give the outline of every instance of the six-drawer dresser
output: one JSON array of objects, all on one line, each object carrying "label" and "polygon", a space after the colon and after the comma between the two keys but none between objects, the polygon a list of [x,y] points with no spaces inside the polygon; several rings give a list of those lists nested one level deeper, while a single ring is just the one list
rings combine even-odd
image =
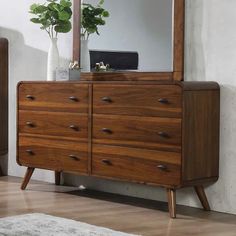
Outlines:
[{"label": "six-drawer dresser", "polygon": [[67,82],[21,82],[18,86],[18,139],[17,144],[18,150],[17,161],[20,165],[28,167],[22,186],[25,189],[35,168],[53,170],[56,174],[56,183],[60,184],[60,172],[69,172],[82,175],[90,175],[98,177],[160,186],[167,189],[170,215],[176,218],[176,190],[183,187],[193,186],[205,210],[210,209],[203,187],[204,183],[217,181],[219,171],[219,116],[220,92],[218,84],[211,82],[131,81],[89,81]]}]

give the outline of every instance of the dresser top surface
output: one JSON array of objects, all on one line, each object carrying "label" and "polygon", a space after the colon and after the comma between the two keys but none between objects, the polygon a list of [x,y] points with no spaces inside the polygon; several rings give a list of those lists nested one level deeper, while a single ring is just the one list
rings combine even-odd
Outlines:
[{"label": "dresser top surface", "polygon": [[73,81],[42,81],[38,80],[40,81],[21,81],[18,83],[18,87],[22,84],[52,84],[52,86],[56,84],[93,84],[114,85],[112,86],[119,85],[162,85],[177,86],[181,87],[184,91],[191,90],[220,90],[220,85],[216,82],[196,81],[165,81],[167,80],[159,81],[137,81],[133,80],[121,81],[113,81],[115,80],[109,81],[100,80],[92,81],[81,80]]}]

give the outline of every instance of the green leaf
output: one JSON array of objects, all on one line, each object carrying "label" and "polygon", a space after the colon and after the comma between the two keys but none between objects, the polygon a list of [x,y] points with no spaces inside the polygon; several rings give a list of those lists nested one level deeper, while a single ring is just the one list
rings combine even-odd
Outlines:
[{"label": "green leaf", "polygon": [[97,8],[94,10],[94,14],[97,15],[102,15],[104,11],[105,10],[101,8]]},{"label": "green leaf", "polygon": [[55,4],[55,3],[50,6],[58,12],[62,11],[64,7],[59,5],[60,4]]},{"label": "green leaf", "polygon": [[47,10],[47,7],[43,6],[45,5],[32,4],[30,9],[33,14],[40,14]]},{"label": "green leaf", "polygon": [[33,11],[37,8],[39,4],[33,4],[30,6],[30,10]]},{"label": "green leaf", "polygon": [[71,0],[47,0],[43,5],[37,4],[32,4],[30,7],[30,13],[34,15],[35,16],[30,19],[32,23],[39,24],[40,24],[40,29],[45,30],[47,31],[50,36],[50,37],[54,37],[52,32],[54,31],[58,33],[66,33],[70,31],[72,27],[70,22],[72,15],[72,8],[71,10],[72,5]]},{"label": "green leaf", "polygon": [[71,16],[68,12],[64,11],[62,11],[58,13],[59,19],[59,20],[64,21],[68,21],[69,20]]},{"label": "green leaf", "polygon": [[59,33],[65,33],[69,32],[72,28],[71,22],[61,22],[55,26],[55,31]]},{"label": "green leaf", "polygon": [[95,6],[92,5],[87,3],[83,3],[82,6],[82,17],[81,21],[82,25],[82,34],[87,34],[83,36],[85,37],[91,35],[91,34],[96,33],[99,35],[98,26],[102,26],[106,24],[106,23],[104,19],[110,16],[109,12],[102,7],[103,3],[104,5],[104,0],[100,0],[98,4]]},{"label": "green leaf", "polygon": [[98,4],[99,6],[100,4],[100,6],[104,4],[104,0],[100,0]]},{"label": "green leaf", "polygon": [[31,18],[30,21],[37,24],[40,24],[42,22],[37,18]]},{"label": "green leaf", "polygon": [[102,16],[105,17],[109,17],[110,15],[108,11],[103,11]]},{"label": "green leaf", "polygon": [[66,7],[65,9],[64,7],[64,11],[66,11],[70,16],[71,17],[73,13],[72,12],[72,11],[70,7]]},{"label": "green leaf", "polygon": [[[55,8],[56,4],[53,2],[49,3],[47,6],[48,10],[55,11],[56,9]],[[50,0],[48,0],[48,1],[49,1]]]},{"label": "green leaf", "polygon": [[70,1],[66,0],[61,0],[60,3],[63,7],[69,7],[69,9],[72,5],[72,3]]}]

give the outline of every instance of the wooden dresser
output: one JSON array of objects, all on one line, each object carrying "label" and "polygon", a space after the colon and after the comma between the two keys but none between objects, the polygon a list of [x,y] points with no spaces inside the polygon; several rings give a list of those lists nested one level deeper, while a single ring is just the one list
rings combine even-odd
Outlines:
[{"label": "wooden dresser", "polygon": [[219,172],[219,117],[220,93],[218,84],[211,82],[143,81],[131,81],[92,81],[70,82],[21,82],[18,86],[18,150],[17,161],[20,165],[28,167],[22,186],[25,189],[35,168],[53,170],[56,174],[56,183],[60,184],[60,172],[68,172],[105,178],[160,186],[167,188],[170,214],[172,218],[176,217],[176,205],[175,194],[177,189],[190,186],[194,186],[205,210],[210,209],[203,187],[204,183],[217,181]]},{"label": "wooden dresser", "polygon": [[0,156],[5,155],[8,151],[8,43],[7,39],[1,38],[0,39]]}]

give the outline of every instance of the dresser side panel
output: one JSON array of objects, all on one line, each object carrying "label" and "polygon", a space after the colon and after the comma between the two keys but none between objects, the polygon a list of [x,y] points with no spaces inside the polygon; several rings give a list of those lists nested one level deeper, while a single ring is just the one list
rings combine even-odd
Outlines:
[{"label": "dresser side panel", "polygon": [[200,183],[206,180],[216,180],[219,175],[219,131],[220,109],[220,90],[202,90],[194,91],[188,90],[190,91],[184,91],[183,99],[183,137],[182,178],[183,184],[187,185],[191,182],[197,183],[198,179]]}]

